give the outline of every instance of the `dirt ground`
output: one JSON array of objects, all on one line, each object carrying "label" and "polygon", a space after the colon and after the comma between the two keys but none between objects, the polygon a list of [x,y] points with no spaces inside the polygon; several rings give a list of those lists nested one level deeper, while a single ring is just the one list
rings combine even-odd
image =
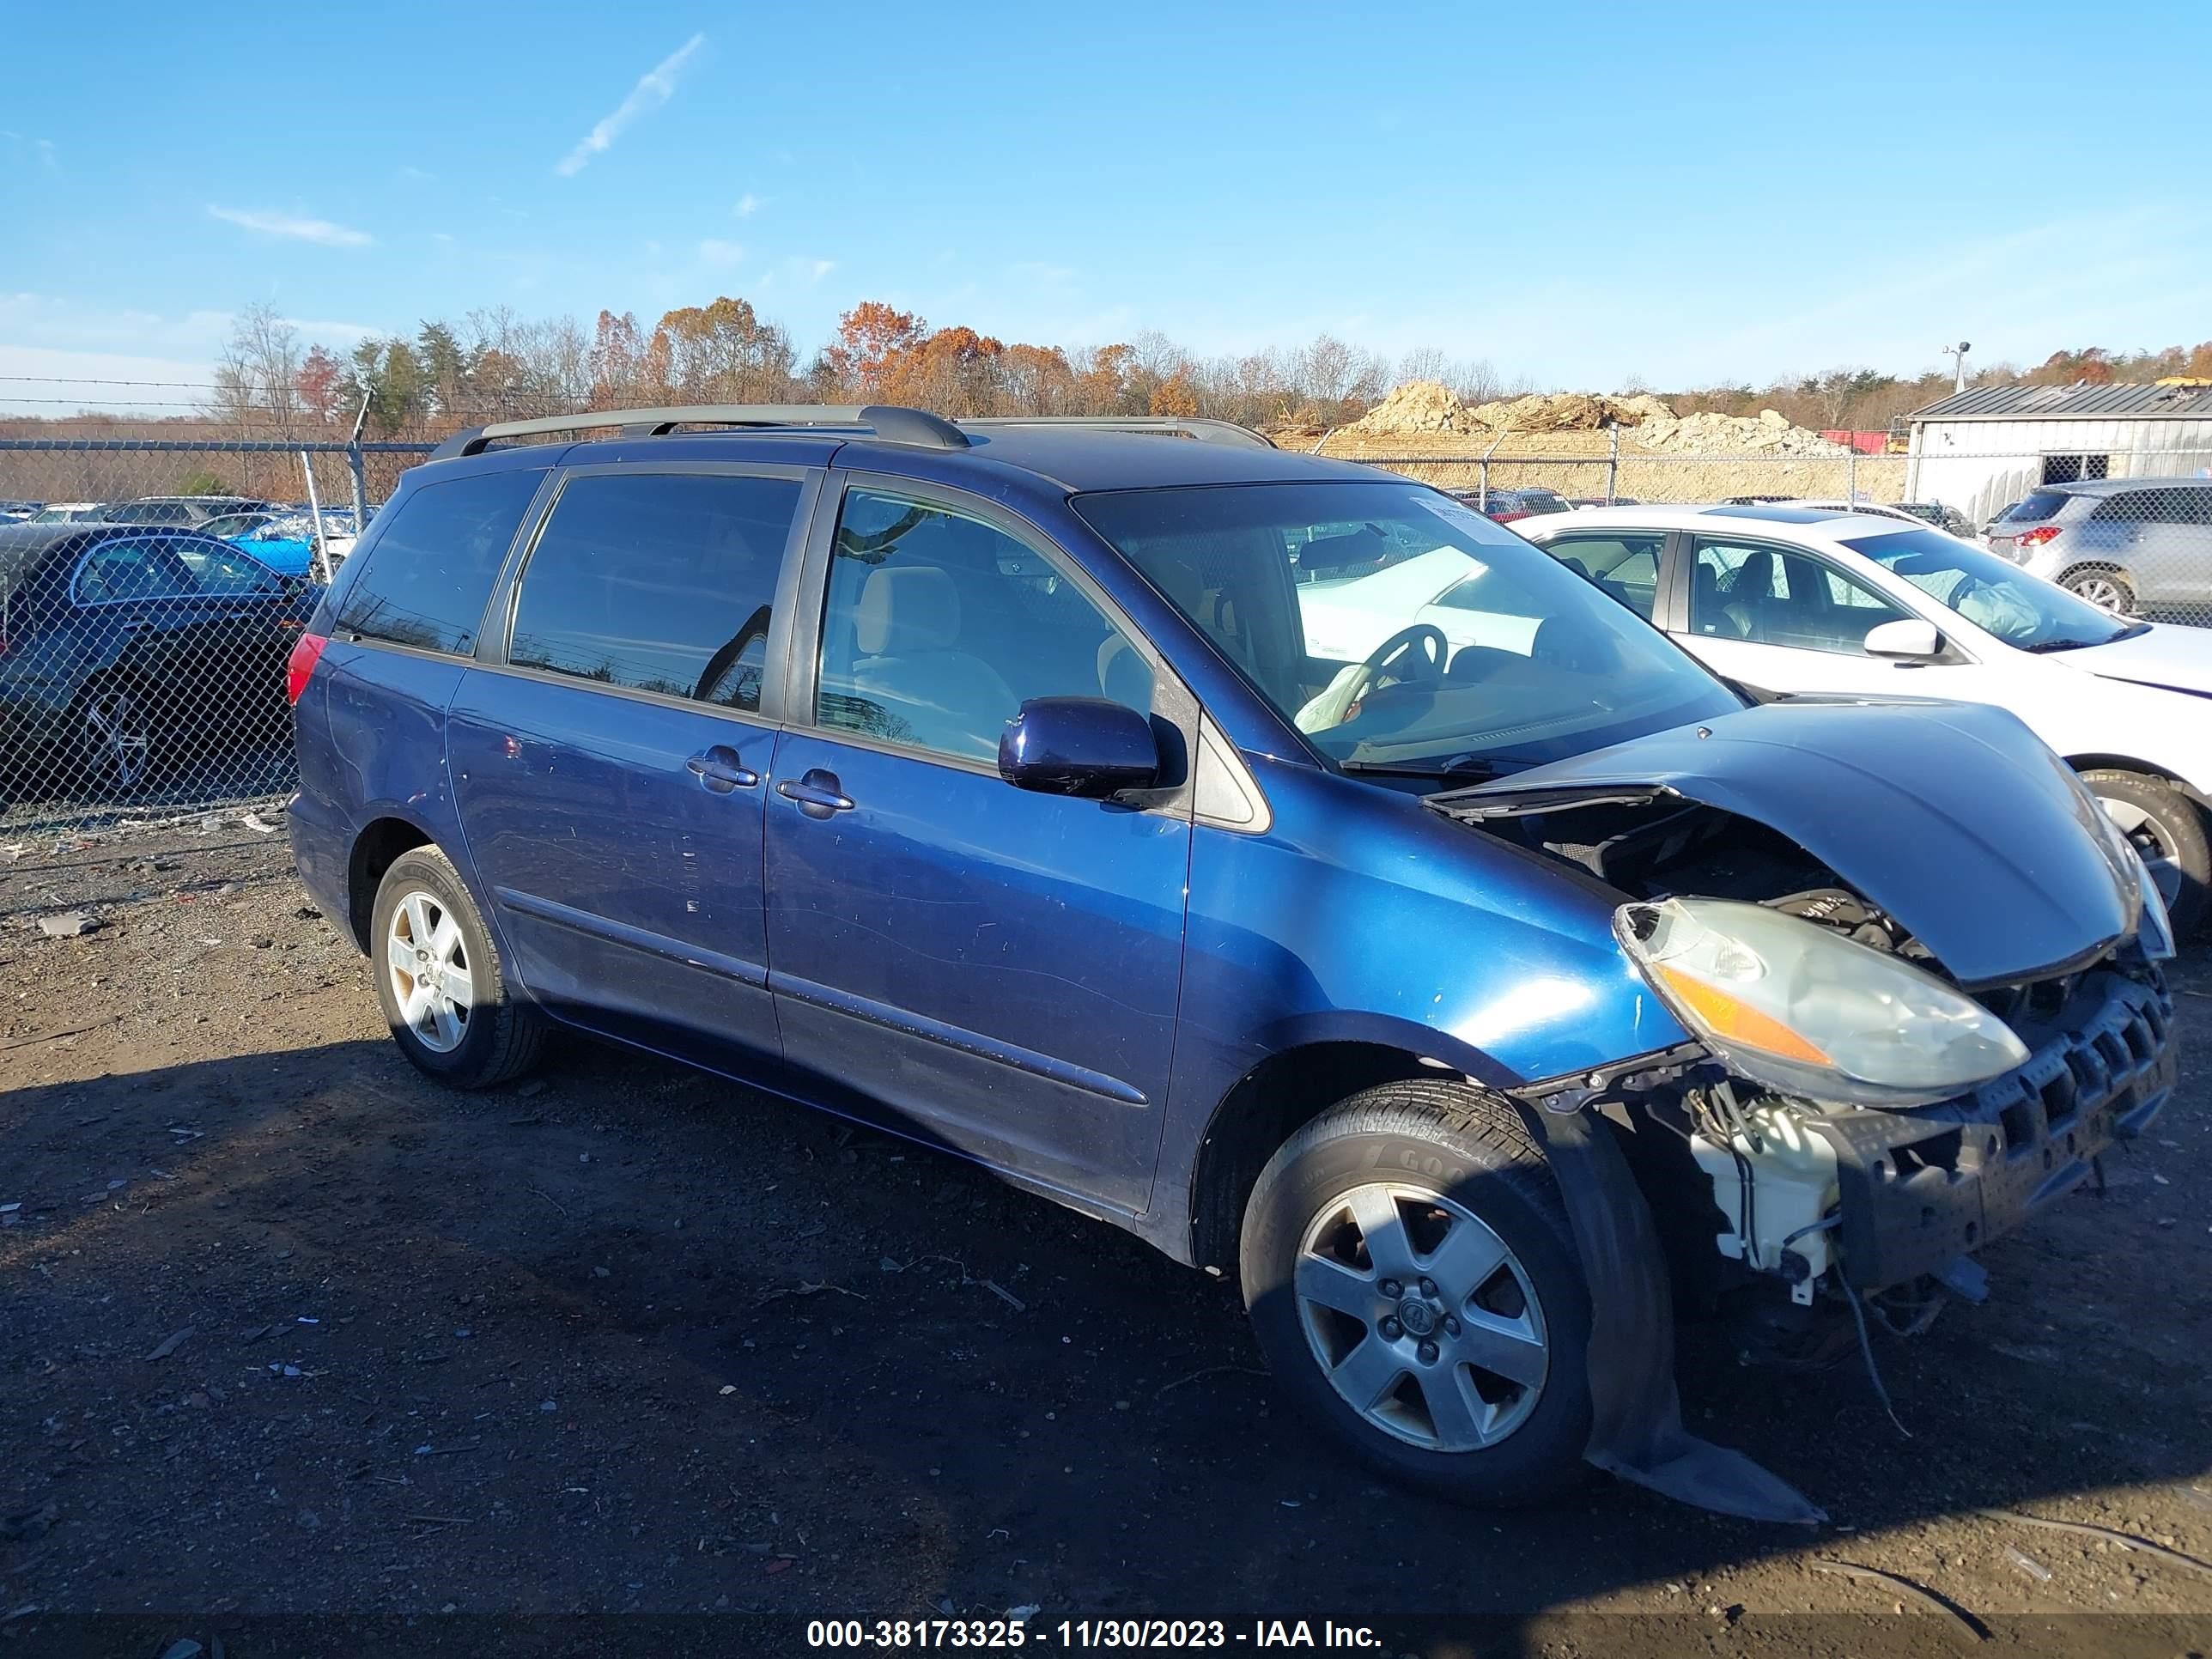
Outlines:
[{"label": "dirt ground", "polygon": [[[88,1613],[156,1615],[179,1636],[252,1615],[771,1612],[877,1619],[1036,1610],[1036,1621],[1141,1613],[1634,1615],[1705,1651],[1792,1613],[1880,1614],[1936,1652],[1972,1638],[1940,1608],[1841,1563],[1921,1584],[1989,1627],[2148,1633],[2146,1652],[2200,1650],[2212,1626],[2212,1578],[2167,1557],[1978,1514],[1992,1506],[2112,1528],[2212,1561],[2212,1218],[2203,1066],[2212,962],[2181,964],[2185,1089],[2148,1140],[2108,1161],[2109,1186],[1988,1250],[1990,1302],[1949,1310],[1924,1340],[1876,1341],[1905,1438],[1854,1365],[1813,1377],[1749,1368],[1700,1330],[1685,1331],[1685,1410],[1700,1431],[1748,1450],[1815,1498],[1833,1522],[1811,1533],[1714,1518],[1601,1479],[1559,1509],[1510,1516],[1456,1511],[1383,1487],[1317,1443],[1261,1375],[1233,1291],[967,1165],[665,1063],[575,1040],[530,1085],[459,1097],[421,1081],[384,1034],[360,957],[305,903],[277,836],[228,823],[0,864],[0,1652]],[[80,937],[47,938],[36,922],[71,906],[100,924]]]}]

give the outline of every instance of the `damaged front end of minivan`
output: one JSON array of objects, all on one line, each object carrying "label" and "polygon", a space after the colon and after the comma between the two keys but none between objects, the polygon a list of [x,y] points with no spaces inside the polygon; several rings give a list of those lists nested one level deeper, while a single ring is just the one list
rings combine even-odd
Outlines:
[{"label": "damaged front end of minivan", "polygon": [[[1593,1115],[1607,1119],[1665,1246],[1676,1297],[1711,1306],[1765,1298],[1769,1330],[1828,1304],[1905,1330],[1922,1328],[1948,1293],[1978,1301],[1984,1280],[1972,1254],[2088,1178],[2111,1143],[2138,1137],[2166,1102],[2174,1079],[2171,1000],[2160,965],[2174,949],[2163,905],[2142,865],[2065,767],[2003,710],[1947,707],[1941,725],[1902,724],[1893,706],[1813,699],[1745,711],[1430,799],[1433,811],[1577,869],[1620,895],[1613,929],[1627,966],[1620,994],[1658,999],[1690,1040],[1592,1072],[1535,1081],[1516,1091],[1552,1128]],[[1709,1469],[1691,1485],[1593,1449],[1593,1458],[1675,1494],[1741,1512],[1787,1513],[1739,1481],[1716,1504]]]}]

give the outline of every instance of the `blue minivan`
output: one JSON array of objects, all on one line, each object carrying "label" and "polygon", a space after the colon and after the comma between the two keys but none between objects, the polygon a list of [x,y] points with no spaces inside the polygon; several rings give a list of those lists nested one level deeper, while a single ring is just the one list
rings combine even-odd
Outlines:
[{"label": "blue minivan", "polygon": [[[1754,702],[1600,589],[1447,494],[1206,421],[965,421],[876,406],[629,410],[465,431],[410,473],[339,574],[290,663],[301,778],[290,834],[306,885],[364,952],[396,1042],[433,1079],[475,1089],[520,1077],[555,1025],[623,1041],[945,1149],[1237,1282],[1282,1389],[1370,1465],[1447,1496],[1506,1504],[1559,1491],[1584,1461],[1695,1502],[1755,1516],[1815,1512],[1776,1477],[1683,1430],[1672,1376],[1675,1313],[1754,1304],[1804,1321],[1912,1311],[1982,1286],[1973,1252],[2080,1182],[2110,1143],[2138,1135],[2171,1091],[2170,928],[2142,866],[2065,768],[2003,710],[1837,699]],[[1455,585],[1391,581],[1413,560],[1450,566]],[[1392,595],[1449,609],[1452,637]]]}]

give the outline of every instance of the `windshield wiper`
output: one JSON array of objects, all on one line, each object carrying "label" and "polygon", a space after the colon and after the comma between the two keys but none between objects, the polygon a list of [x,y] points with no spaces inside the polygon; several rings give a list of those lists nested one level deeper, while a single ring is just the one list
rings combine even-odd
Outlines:
[{"label": "windshield wiper", "polygon": [[2075,639],[2055,639],[2036,642],[2021,648],[2033,654],[2041,654],[2109,644],[2139,636],[2148,630],[2148,623],[2138,622],[2118,630],[2103,640],[2092,641]]},{"label": "windshield wiper", "polygon": [[1423,762],[1395,762],[1347,759],[1338,763],[1340,770],[1350,774],[1483,781],[1522,769],[1535,763],[1504,757],[1465,754],[1441,760]]}]

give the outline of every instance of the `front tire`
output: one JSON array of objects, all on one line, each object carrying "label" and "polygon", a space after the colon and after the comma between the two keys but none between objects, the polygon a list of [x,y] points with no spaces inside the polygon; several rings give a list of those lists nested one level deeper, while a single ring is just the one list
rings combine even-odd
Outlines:
[{"label": "front tire", "polygon": [[371,914],[370,962],[378,996],[396,1042],[416,1068],[450,1087],[474,1091],[520,1077],[536,1063],[543,1042],[544,1018],[507,988],[497,954],[480,914],[447,856],[432,846],[412,848],[394,860],[380,882]]},{"label": "front tire", "polygon": [[2081,774],[2082,783],[2135,846],[2166,903],[2177,939],[2185,937],[2203,921],[2212,890],[2212,845],[2209,845],[2203,817],[2195,804],[2162,777],[2123,770],[2090,770]]},{"label": "front tire", "polygon": [[1394,1478],[1454,1500],[1483,1505],[1516,1505],[1556,1497],[1579,1480],[1593,1413],[1587,1373],[1590,1300],[1560,1194],[1544,1153],[1510,1103],[1463,1084],[1420,1080],[1387,1084],[1352,1097],[1304,1127],[1277,1152],[1260,1176],[1244,1216],[1240,1265],[1248,1309],[1273,1371],[1299,1407],[1364,1462]]}]

